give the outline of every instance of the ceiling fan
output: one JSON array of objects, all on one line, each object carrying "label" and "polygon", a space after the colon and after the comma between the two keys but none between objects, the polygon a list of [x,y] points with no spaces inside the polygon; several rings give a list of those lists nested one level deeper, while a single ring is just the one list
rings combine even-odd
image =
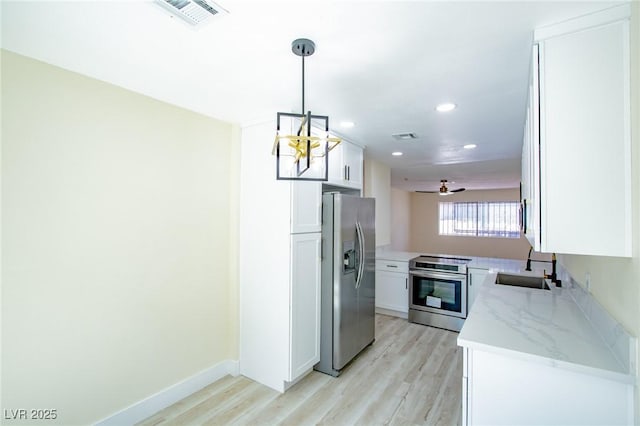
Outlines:
[{"label": "ceiling fan", "polygon": [[452,190],[449,190],[446,184],[447,180],[445,179],[440,180],[441,184],[439,191],[416,191],[414,192],[423,193],[438,193],[441,195],[448,195],[459,192],[465,191],[465,188],[460,188]]}]

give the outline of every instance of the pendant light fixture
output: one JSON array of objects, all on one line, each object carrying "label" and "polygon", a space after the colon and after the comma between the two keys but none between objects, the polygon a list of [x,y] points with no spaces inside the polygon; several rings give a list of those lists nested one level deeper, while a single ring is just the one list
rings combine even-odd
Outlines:
[{"label": "pendant light fixture", "polygon": [[305,57],[310,56],[315,52],[315,43],[308,39],[295,39],[292,44],[292,50],[294,54],[301,57],[302,63],[302,109],[300,114],[281,112],[277,112],[277,131],[273,147],[272,154],[276,156],[276,179],[284,180],[328,181],[328,153],[341,142],[340,138],[329,136],[329,116],[314,115],[309,111],[305,112]]}]

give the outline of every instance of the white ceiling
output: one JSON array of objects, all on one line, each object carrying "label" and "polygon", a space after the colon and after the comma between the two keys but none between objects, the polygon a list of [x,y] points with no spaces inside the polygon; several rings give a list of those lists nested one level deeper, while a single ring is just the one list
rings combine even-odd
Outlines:
[{"label": "white ceiling", "polygon": [[[163,8],[149,1],[54,1],[2,2],[2,44],[3,48],[108,82],[213,117],[242,124],[273,117],[277,111],[301,111],[301,60],[291,52],[291,41],[304,36],[316,42],[316,53],[306,60],[306,105],[313,113],[329,115],[336,132],[367,149],[367,155],[392,167],[392,186],[408,189],[437,190],[441,178],[457,182],[449,186],[471,189],[517,187],[519,182],[521,141],[524,119],[533,28],[614,6],[622,2],[518,2],[355,1],[262,1],[218,0],[230,13],[196,29],[169,15]],[[438,113],[433,108],[442,101],[452,101],[460,106],[451,113]],[[419,138],[411,142],[398,142],[390,135],[401,132],[415,132]],[[354,129],[340,129],[337,124],[344,119],[356,122]],[[467,143],[478,144],[475,150],[461,149]],[[403,157],[391,157],[391,151],[404,151]],[[265,149],[270,149],[271,141],[265,141]]]}]

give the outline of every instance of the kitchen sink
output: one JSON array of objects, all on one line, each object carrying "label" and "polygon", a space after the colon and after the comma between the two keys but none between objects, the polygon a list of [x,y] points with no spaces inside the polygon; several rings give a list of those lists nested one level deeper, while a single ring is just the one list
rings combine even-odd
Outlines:
[{"label": "kitchen sink", "polygon": [[507,285],[521,287],[541,289],[546,290],[550,290],[550,287],[548,286],[544,277],[523,275],[502,273],[497,273],[495,284]]}]

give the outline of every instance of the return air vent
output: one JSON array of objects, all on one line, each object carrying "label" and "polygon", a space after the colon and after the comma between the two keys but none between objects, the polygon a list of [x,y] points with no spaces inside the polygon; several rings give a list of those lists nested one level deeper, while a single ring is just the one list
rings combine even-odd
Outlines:
[{"label": "return air vent", "polygon": [[188,23],[194,26],[197,26],[209,20],[216,15],[226,14],[228,12],[212,1],[198,0],[156,0],[156,3],[161,5],[172,13],[172,15],[180,17]]},{"label": "return air vent", "polygon": [[403,141],[407,141],[412,140],[417,138],[417,134],[410,132],[406,132],[408,133],[403,133],[393,134],[392,137],[398,140]]}]

